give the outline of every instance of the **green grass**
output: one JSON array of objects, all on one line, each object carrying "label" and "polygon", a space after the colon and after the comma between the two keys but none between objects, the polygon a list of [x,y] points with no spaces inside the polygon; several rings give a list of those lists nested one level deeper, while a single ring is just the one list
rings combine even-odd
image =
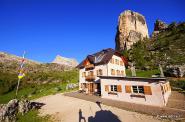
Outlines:
[{"label": "green grass", "polygon": [[[67,92],[66,87],[67,83],[78,83],[78,71],[74,70],[70,71],[60,72],[55,72],[39,73],[31,78],[33,79],[31,80],[38,80],[39,76],[43,75],[42,76],[42,79],[40,79],[39,83],[32,83],[30,84],[26,82],[30,78],[32,74],[27,74],[25,78],[21,81],[20,89],[19,89],[17,98],[26,98],[32,100],[30,99],[35,99],[40,97],[49,95],[58,93]],[[14,98],[15,98],[15,87],[13,90],[6,92],[2,94],[0,94],[0,104],[2,103],[6,103],[10,100]],[[45,84],[41,84],[43,79],[43,81],[48,80],[49,78],[49,83]],[[59,81],[58,83],[54,83],[51,81],[57,81],[55,80]],[[4,80],[5,83],[8,78],[6,77],[5,77],[6,80]],[[11,76],[10,74],[9,76]],[[14,77],[13,75],[12,77]]]},{"label": "green grass", "polygon": [[[51,95],[53,94],[66,92],[74,90],[75,90],[79,89],[77,88],[70,90],[66,90],[66,85],[69,83],[78,83],[78,71],[76,70],[71,70],[73,71],[55,72],[41,72],[34,74],[28,74],[21,80],[20,89],[19,89],[17,98],[20,99],[28,99],[30,100],[42,97],[43,96]],[[0,104],[4,104],[11,100],[15,98],[15,88],[17,81],[17,75],[13,74],[0,72]],[[51,122],[51,120],[50,116],[46,116],[42,117],[38,115],[38,110],[31,110],[23,116],[19,114],[17,116],[17,121],[15,122]],[[45,81],[49,82],[48,83],[44,84],[41,83]],[[40,81],[36,83],[35,83],[32,81]],[[53,81],[58,81],[57,83],[53,83]],[[26,81],[32,82],[34,83],[29,83]]]},{"label": "green grass", "polygon": [[[26,98],[30,100],[35,99],[40,97],[49,95],[59,93],[70,91],[71,90],[66,90],[66,87],[67,83],[52,83],[48,84],[38,85],[29,84],[31,85],[23,88],[21,88],[18,92],[18,96],[16,97],[20,99],[22,98]],[[10,100],[14,98],[15,98],[15,90],[12,91],[2,95],[0,95],[0,104],[2,103],[6,103]]]},{"label": "green grass", "polygon": [[38,115],[40,113],[36,110],[32,110],[27,113],[23,115],[25,116],[23,116],[19,114],[17,117],[17,121],[15,122],[51,122],[52,121],[50,116],[44,116],[42,117]]},{"label": "green grass", "polygon": [[[152,75],[159,74],[160,74],[160,71],[156,69],[157,70],[136,70],[136,76],[139,77],[152,77]],[[131,74],[131,70],[127,69],[126,70],[126,76],[131,77],[132,75]]]},{"label": "green grass", "polygon": [[178,88],[178,91],[185,93],[185,80],[170,80],[170,85],[174,88],[176,88],[172,90],[177,90]]}]

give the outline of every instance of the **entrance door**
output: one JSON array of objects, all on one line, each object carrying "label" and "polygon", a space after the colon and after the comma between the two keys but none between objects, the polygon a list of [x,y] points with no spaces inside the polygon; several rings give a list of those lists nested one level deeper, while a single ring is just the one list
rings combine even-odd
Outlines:
[{"label": "entrance door", "polygon": [[91,95],[94,91],[93,88],[93,83],[90,83],[90,88],[89,91]]}]

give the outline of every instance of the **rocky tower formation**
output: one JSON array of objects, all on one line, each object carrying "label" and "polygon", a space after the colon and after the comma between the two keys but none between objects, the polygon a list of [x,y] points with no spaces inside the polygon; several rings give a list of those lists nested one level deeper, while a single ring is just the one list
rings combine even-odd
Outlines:
[{"label": "rocky tower formation", "polygon": [[148,32],[147,23],[146,25],[145,17],[142,15],[136,12],[134,12],[130,10],[127,10],[120,14],[118,22],[116,38],[116,50],[117,50],[121,51],[126,49],[126,50],[130,49],[133,44],[138,41],[143,39],[145,37],[149,38]]},{"label": "rocky tower formation", "polygon": [[168,28],[168,25],[164,22],[158,19],[158,21],[157,19],[155,23],[154,24],[154,32],[152,33],[152,37],[154,37],[158,35],[158,33],[162,32],[160,31],[166,31],[164,30]]},{"label": "rocky tower formation", "polygon": [[77,63],[76,59],[74,59],[63,57],[59,55],[58,54],[52,63],[55,63],[64,65],[69,66],[74,68],[75,67],[78,65],[78,61]]}]

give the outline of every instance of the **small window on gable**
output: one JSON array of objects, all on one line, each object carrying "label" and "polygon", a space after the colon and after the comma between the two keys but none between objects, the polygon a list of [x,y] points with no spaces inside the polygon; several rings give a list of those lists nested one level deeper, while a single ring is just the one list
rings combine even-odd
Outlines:
[{"label": "small window on gable", "polygon": [[115,75],[115,70],[113,69],[111,69],[111,75]]},{"label": "small window on gable", "polygon": [[119,60],[117,59],[115,59],[115,64],[119,65]]}]

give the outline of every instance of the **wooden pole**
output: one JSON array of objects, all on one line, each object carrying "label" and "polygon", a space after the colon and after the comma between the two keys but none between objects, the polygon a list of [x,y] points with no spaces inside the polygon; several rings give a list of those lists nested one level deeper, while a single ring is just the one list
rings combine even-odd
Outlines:
[{"label": "wooden pole", "polygon": [[17,95],[19,87],[20,82],[20,78],[19,77],[17,86],[16,91],[16,97],[17,99]]},{"label": "wooden pole", "polygon": [[134,64],[132,62],[131,66],[130,70],[131,68],[132,77],[136,77],[136,73]]},{"label": "wooden pole", "polygon": [[162,66],[159,64],[160,73],[160,77],[164,77],[164,74]]},{"label": "wooden pole", "polygon": [[[16,99],[17,97],[18,91],[20,83],[21,78],[18,77],[18,82],[16,90]],[[27,52],[24,51],[22,58],[23,59],[21,65],[20,66],[20,70],[22,70],[24,63],[25,53]],[[21,73],[20,71],[19,75]],[[22,73],[23,73],[23,72],[22,71]]]}]

